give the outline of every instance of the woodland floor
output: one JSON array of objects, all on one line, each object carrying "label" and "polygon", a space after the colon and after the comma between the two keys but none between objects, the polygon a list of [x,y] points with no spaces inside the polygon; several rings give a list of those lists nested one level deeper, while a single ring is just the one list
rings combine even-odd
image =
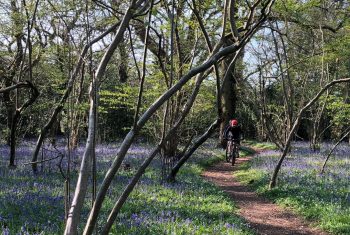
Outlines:
[{"label": "woodland floor", "polygon": [[230,195],[237,205],[239,209],[239,213],[258,234],[265,235],[294,235],[305,234],[325,235],[328,234],[316,228],[311,227],[310,224],[290,211],[277,205],[258,195],[246,186],[240,184],[233,174],[233,172],[238,165],[250,160],[253,157],[241,157],[236,160],[236,165],[233,167],[228,163],[222,161],[206,170],[202,175],[208,180],[214,183]]}]

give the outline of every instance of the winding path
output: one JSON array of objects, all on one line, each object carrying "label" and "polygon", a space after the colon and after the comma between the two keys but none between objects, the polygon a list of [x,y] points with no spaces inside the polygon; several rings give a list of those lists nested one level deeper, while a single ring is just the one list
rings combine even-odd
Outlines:
[{"label": "winding path", "polygon": [[237,205],[239,209],[239,213],[250,225],[258,234],[265,235],[304,235],[308,234],[313,235],[326,235],[328,234],[316,228],[312,228],[309,223],[306,222],[291,212],[259,196],[247,187],[239,183],[232,173],[237,165],[250,160],[252,157],[246,157],[237,159],[236,166],[232,168],[230,164],[225,162],[221,162],[207,169],[202,175],[204,177],[217,185],[230,195]]}]

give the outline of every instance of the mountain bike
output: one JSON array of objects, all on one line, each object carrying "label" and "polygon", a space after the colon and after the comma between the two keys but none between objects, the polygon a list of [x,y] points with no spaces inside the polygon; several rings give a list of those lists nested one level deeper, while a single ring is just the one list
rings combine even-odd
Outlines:
[{"label": "mountain bike", "polygon": [[238,141],[233,139],[229,139],[228,141],[227,139],[226,154],[226,161],[231,163],[233,167],[235,163],[237,157],[239,157],[239,152]]}]

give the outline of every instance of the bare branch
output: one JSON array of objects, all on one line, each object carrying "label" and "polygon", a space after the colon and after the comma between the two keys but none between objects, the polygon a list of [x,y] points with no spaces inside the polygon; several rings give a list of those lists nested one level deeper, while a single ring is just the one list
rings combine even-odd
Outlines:
[{"label": "bare branch", "polygon": [[5,93],[13,90],[16,89],[27,87],[29,87],[29,86],[28,82],[20,82],[16,84],[11,86],[5,87],[0,89],[0,93]]},{"label": "bare branch", "polygon": [[237,17],[235,17],[236,11],[237,10],[236,1],[234,0],[228,0],[229,2],[229,10],[228,8],[229,14],[229,19],[230,23],[231,31],[234,37],[234,41],[236,42],[240,40],[240,36],[237,29],[236,22]]}]

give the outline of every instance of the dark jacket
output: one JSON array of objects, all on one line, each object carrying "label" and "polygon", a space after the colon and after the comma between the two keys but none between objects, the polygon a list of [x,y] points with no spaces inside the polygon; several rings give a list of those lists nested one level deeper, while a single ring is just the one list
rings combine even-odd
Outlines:
[{"label": "dark jacket", "polygon": [[224,133],[224,139],[229,140],[233,139],[239,141],[241,138],[243,133],[241,127],[239,126],[233,126],[233,127],[229,125],[225,128]]}]

